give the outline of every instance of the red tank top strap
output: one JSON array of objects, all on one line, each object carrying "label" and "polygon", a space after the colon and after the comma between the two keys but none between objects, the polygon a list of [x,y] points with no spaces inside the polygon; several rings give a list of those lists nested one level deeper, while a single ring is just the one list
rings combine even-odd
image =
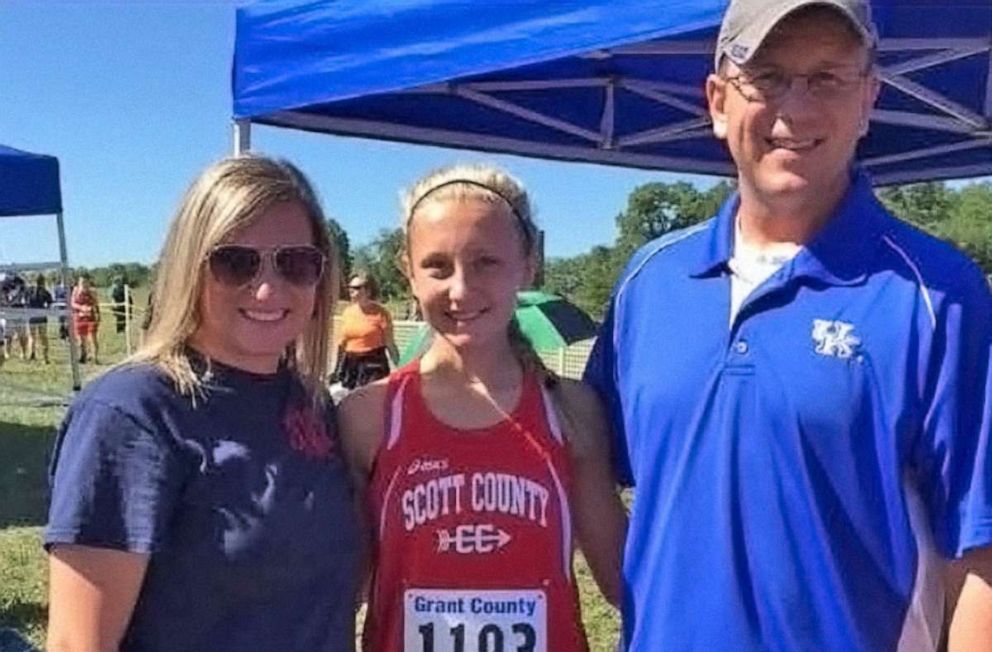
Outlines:
[{"label": "red tank top strap", "polygon": [[379,451],[391,449],[397,444],[402,424],[406,392],[412,381],[419,380],[419,359],[415,359],[391,373],[388,379],[387,389],[384,400],[383,421],[383,440]]},{"label": "red tank top strap", "polygon": [[[466,435],[464,431],[443,422],[432,413],[424,396],[418,358],[395,371],[389,377],[384,409],[383,439],[377,458],[399,446],[401,436],[416,439],[425,432],[431,432],[435,436],[460,437]],[[479,431],[511,430],[542,458],[554,462],[551,458],[556,457],[564,451],[565,441],[550,390],[542,385],[535,374],[528,373],[524,376],[521,394],[516,406],[500,421]],[[420,424],[431,424],[426,431],[422,428],[408,429],[403,425],[407,420]]]},{"label": "red tank top strap", "polygon": [[[555,448],[564,444],[562,432],[549,390],[539,383],[536,374],[526,373],[523,379],[523,386],[517,403],[511,411],[504,414],[504,419],[488,427],[478,430],[493,430],[510,426],[541,449],[546,449],[549,443]],[[419,364],[411,363],[395,373],[404,375],[395,379],[397,393],[405,384],[403,412],[410,418],[433,424],[436,430],[449,434],[462,434],[461,430],[445,423],[436,417],[430,409],[425,398],[422,385],[422,378],[419,372]]]}]

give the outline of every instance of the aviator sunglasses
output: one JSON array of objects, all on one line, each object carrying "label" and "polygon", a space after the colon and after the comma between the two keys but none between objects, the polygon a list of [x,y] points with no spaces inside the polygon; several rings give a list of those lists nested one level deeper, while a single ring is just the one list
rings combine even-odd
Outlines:
[{"label": "aviator sunglasses", "polygon": [[263,259],[268,259],[276,273],[292,285],[306,287],[316,284],[322,276],[325,263],[325,256],[319,249],[311,245],[298,245],[280,246],[264,249],[243,245],[230,244],[217,246],[211,250],[207,257],[209,268],[214,278],[222,284],[233,287],[238,287],[248,284],[257,277],[261,269]]}]

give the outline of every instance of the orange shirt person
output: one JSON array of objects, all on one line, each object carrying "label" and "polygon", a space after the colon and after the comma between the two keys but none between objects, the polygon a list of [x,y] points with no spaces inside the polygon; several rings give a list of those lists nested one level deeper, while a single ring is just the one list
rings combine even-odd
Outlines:
[{"label": "orange shirt person", "polygon": [[390,370],[389,359],[398,360],[398,353],[393,334],[392,318],[388,310],[376,301],[377,287],[374,278],[366,274],[357,274],[350,279],[348,287],[352,302],[342,312],[338,351],[339,360],[337,365],[336,380],[350,390],[387,376]]}]

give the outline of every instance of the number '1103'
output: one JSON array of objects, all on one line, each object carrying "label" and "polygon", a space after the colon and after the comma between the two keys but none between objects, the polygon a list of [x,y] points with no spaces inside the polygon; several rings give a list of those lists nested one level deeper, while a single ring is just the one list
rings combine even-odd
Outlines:
[{"label": "number '1103'", "polygon": [[[477,646],[473,649],[482,652],[508,652],[505,644],[504,633],[500,627],[494,624],[487,624],[481,628],[478,634]],[[536,636],[533,627],[526,623],[516,623],[511,626],[512,634],[522,638],[522,642],[517,644],[509,652],[531,652],[535,650]],[[422,652],[435,652],[435,628],[434,623],[427,623],[418,628],[423,643]],[[467,652],[465,645],[465,625],[459,625],[449,629],[449,633],[452,639],[454,652]]]}]

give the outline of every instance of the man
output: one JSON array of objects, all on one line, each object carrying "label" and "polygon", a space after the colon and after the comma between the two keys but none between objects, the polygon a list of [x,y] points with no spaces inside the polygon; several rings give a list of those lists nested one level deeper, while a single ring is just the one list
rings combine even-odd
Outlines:
[{"label": "man", "polygon": [[979,269],[954,249],[892,218],[875,199],[868,179],[852,162],[880,86],[872,69],[876,38],[866,1],[732,0],[720,32],[715,73],[707,79],[706,92],[715,135],[726,142],[738,170],[738,191],[711,221],[655,240],[636,254],[618,283],[585,375],[608,401],[616,430],[618,467],[636,491],[625,557],[624,640],[629,651],[932,651],[938,647],[943,618],[944,558],[966,579],[950,628],[950,650],[992,650],[992,443],[990,439],[992,300]]},{"label": "man", "polygon": [[[37,350],[40,349],[45,364],[49,364],[48,320],[46,315],[36,315],[29,316],[29,336],[29,359],[33,361],[36,359]],[[38,273],[35,279],[35,285],[27,290],[27,307],[36,310],[48,310],[54,303],[53,297],[46,287],[44,273]]]},{"label": "man", "polygon": [[53,289],[53,307],[60,310],[59,320],[59,336],[61,340],[68,340],[69,334],[66,315],[65,311],[67,307],[69,294],[66,285],[65,281],[61,276],[57,278],[56,283]]},{"label": "man", "polygon": [[9,356],[11,347],[7,344],[9,335],[7,327],[6,311],[4,309],[7,305],[7,289],[10,282],[10,276],[5,272],[0,272],[0,368]]},{"label": "man", "polygon": [[113,280],[111,289],[112,311],[115,317],[115,329],[118,334],[125,332],[129,308],[133,307],[133,298],[127,290],[124,278],[120,276],[116,276]]}]

